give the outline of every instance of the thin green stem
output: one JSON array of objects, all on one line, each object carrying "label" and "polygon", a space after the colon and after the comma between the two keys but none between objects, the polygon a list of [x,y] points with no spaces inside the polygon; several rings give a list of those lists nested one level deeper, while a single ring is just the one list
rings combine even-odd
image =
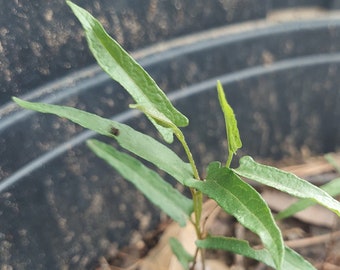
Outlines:
[{"label": "thin green stem", "polygon": [[233,152],[232,154],[229,148],[228,158],[226,163],[226,167],[229,168],[230,168],[231,163],[233,156]]},{"label": "thin green stem", "polygon": [[[195,227],[197,228],[197,232],[200,232],[196,235],[200,238],[201,236],[200,221],[203,201],[201,192],[194,189],[191,189],[191,190],[193,197],[194,206],[195,218]],[[191,152],[183,134],[179,128],[175,127],[174,129],[174,133],[178,139],[181,143],[187,155],[189,162],[191,165],[195,179],[200,180],[199,174],[194,160]]]},{"label": "thin green stem", "polygon": [[174,128],[174,133],[175,135],[181,143],[185,151],[188,158],[190,164],[192,168],[194,176],[195,179],[200,180],[199,174],[194,160],[191,152],[183,134],[179,128],[175,127]]},{"label": "thin green stem", "polygon": [[[203,197],[202,192],[195,189],[191,188],[192,197],[193,197],[194,210],[195,220],[193,223],[196,233],[198,239],[202,239],[203,235],[200,224],[203,202]],[[181,143],[185,151],[192,169],[193,173],[195,179],[200,180],[201,180],[194,160],[191,152],[183,134],[179,128],[173,126],[173,130],[175,135]],[[201,255],[204,256],[204,252],[201,249],[198,249],[195,258],[193,266],[193,268],[196,263],[196,259],[198,251],[199,250],[201,250]],[[203,269],[205,269],[204,262],[204,258],[202,257],[202,261]]]},{"label": "thin green stem", "polygon": [[201,239],[202,237],[202,231],[200,226],[200,222],[201,216],[202,211],[203,197],[201,192],[194,189],[193,190],[193,196],[194,208],[195,220],[195,224],[196,232],[198,239]]}]

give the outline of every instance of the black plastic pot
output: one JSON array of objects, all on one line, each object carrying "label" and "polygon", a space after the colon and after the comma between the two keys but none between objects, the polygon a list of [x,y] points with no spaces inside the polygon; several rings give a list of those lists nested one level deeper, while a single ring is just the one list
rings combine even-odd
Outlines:
[{"label": "black plastic pot", "polygon": [[[87,47],[81,27],[64,0],[47,1],[41,0],[20,2],[16,1],[1,1],[0,18],[0,107],[8,102],[12,95],[24,95],[48,81],[57,80],[73,71],[77,71],[95,62]],[[274,10],[306,7],[330,9],[339,9],[339,1],[333,0],[230,0],[227,1],[215,0],[206,1],[202,0],[196,0],[194,5],[190,0],[153,1],[147,0],[114,1],[108,0],[93,1],[88,0],[73,1],[88,10],[103,23],[108,32],[127,49],[131,51],[145,47],[157,42],[217,27],[248,21],[263,19]]]},{"label": "black plastic pot", "polygon": [[[135,53],[141,63],[168,94],[179,110],[189,117],[191,125],[184,130],[201,170],[212,160],[226,160],[226,151],[224,145],[224,121],[218,105],[215,87],[217,79],[221,80],[236,114],[244,146],[238,155],[249,154],[257,157],[278,159],[289,156],[298,156],[307,151],[312,155],[338,150],[340,146],[340,19],[330,18],[277,24],[259,23],[247,28],[223,28],[187,37]],[[58,117],[24,111],[11,104],[0,109],[0,178],[0,261],[3,266],[11,266],[16,269],[87,269],[101,255],[108,256],[121,246],[127,244],[132,237],[138,237],[158,223],[161,215],[140,194],[86,148],[83,141],[95,135]],[[26,97],[35,100],[73,106],[124,122],[151,134],[155,134],[153,127],[135,111],[127,111],[127,105],[132,102],[123,91],[95,66],[93,66],[38,89]],[[173,148],[180,153],[175,143]]]},{"label": "black plastic pot", "polygon": [[[0,18],[0,86],[0,106],[9,101],[12,95],[23,95],[40,86],[45,82],[55,79],[59,80],[63,76],[95,62],[89,51],[80,25],[64,0],[46,1],[42,0],[20,2],[16,1],[1,1]],[[267,9],[267,1],[251,0],[224,1],[212,0],[208,2],[203,0],[196,0],[194,4],[189,0],[163,1],[138,0],[120,1],[102,0],[98,1],[84,0],[78,1],[73,1],[85,8],[101,21],[109,33],[123,45],[127,50],[136,50],[162,40],[167,40],[178,36],[237,22],[256,19],[265,17]]]}]

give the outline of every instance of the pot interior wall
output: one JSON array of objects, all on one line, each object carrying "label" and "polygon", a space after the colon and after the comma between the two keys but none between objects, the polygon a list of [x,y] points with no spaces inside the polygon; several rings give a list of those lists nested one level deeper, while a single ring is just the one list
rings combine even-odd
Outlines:
[{"label": "pot interior wall", "polygon": [[[225,161],[226,155],[224,121],[218,105],[215,87],[217,78],[221,80],[236,114],[244,146],[239,152],[239,156],[249,154],[259,158],[278,158],[297,156],[306,151],[314,155],[338,150],[340,145],[339,123],[340,115],[340,94],[339,87],[340,57],[339,52],[340,23],[336,20],[274,26],[232,35],[222,35],[214,39],[205,39],[143,57],[140,61],[162,87],[167,90],[176,107],[189,117],[191,125],[184,130],[201,170],[210,162],[216,160]],[[109,256],[119,247],[127,244],[131,238],[140,236],[159,222],[160,214],[138,192],[89,151],[84,144],[85,139],[94,135],[57,117],[15,111],[2,115],[7,124],[0,126],[1,138],[1,155],[7,158],[1,161],[2,191],[0,195],[0,261],[17,269],[60,269],[67,266],[71,269],[82,269],[101,255]],[[42,95],[39,99],[72,106],[124,121],[151,134],[156,134],[144,117],[124,113],[128,104],[132,102],[116,84],[95,68],[77,80],[67,80],[51,93]],[[182,155],[176,142],[172,147]]]}]

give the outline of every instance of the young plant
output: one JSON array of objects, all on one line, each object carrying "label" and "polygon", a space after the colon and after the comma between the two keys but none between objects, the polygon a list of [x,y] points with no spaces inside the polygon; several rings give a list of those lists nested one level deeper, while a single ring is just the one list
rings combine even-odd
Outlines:
[{"label": "young plant", "polygon": [[[181,226],[191,222],[195,228],[197,239],[196,243],[197,249],[196,256],[187,253],[178,241],[172,239],[170,243],[175,254],[185,269],[194,269],[198,252],[208,249],[220,249],[240,254],[262,262],[276,269],[315,269],[312,265],[291,249],[285,246],[281,233],[269,208],[258,192],[240,177],[245,177],[303,199],[320,204],[340,215],[340,203],[323,190],[294,175],[269,166],[261,165],[248,156],[241,157],[239,168],[230,168],[231,161],[237,150],[242,146],[236,120],[232,109],[228,103],[221,83],[217,82],[218,97],[225,118],[228,147],[228,157],[225,166],[215,160],[208,165],[206,179],[201,178],[185,138],[179,127],[188,126],[189,120],[175,108],[155,82],[139,64],[113,39],[105,31],[101,24],[85,10],[68,1],[67,3],[79,20],[84,28],[89,46],[98,63],[110,76],[127,90],[136,102],[132,107],[141,111],[148,117],[167,143],[171,143],[174,136],[181,142],[189,162],[184,161],[168,147],[151,137],[139,132],[124,124],[73,108],[55,105],[29,102],[13,98],[16,103],[22,107],[44,113],[51,113],[68,119],[84,127],[116,140],[120,146],[145,160],[150,162],[171,176],[191,191],[192,198],[187,198],[169,184],[158,174],[130,155],[120,152],[108,144],[92,139],[87,141],[87,145],[100,157],[117,170],[124,178],[132,183],[151,201]],[[201,226],[203,195],[215,200],[223,210],[236,218],[238,222],[259,236],[263,244],[263,249],[253,249],[247,241],[234,238],[209,235]],[[204,255],[201,260],[204,266]]]}]

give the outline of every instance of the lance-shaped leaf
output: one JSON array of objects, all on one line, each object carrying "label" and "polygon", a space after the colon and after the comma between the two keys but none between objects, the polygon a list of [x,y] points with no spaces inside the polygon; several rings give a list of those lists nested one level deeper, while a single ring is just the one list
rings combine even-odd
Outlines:
[{"label": "lance-shaped leaf", "polygon": [[225,211],[232,215],[244,226],[258,235],[271,256],[277,268],[280,269],[284,253],[284,249],[282,236],[266,203],[254,188],[240,179],[233,171],[225,167],[220,167],[220,163],[216,162],[210,164],[208,168],[206,181],[201,181],[187,180],[185,184],[200,191],[216,201]]},{"label": "lance-shaped leaf", "polygon": [[239,131],[237,125],[237,121],[234,114],[233,110],[227,101],[222,85],[220,81],[218,81],[217,86],[219,102],[223,112],[225,120],[226,129],[228,145],[228,156],[227,165],[225,166],[229,167],[232,159],[233,155],[236,154],[237,150],[242,147],[242,143],[240,138]]},{"label": "lance-shaped leaf", "polygon": [[[278,213],[275,217],[276,220],[283,219],[293,215],[317,203],[313,200],[309,199],[300,199],[282,211]],[[337,178],[324,185],[323,184],[320,188],[325,191],[331,196],[336,196],[340,194],[340,178]]]},{"label": "lance-shaped leaf", "polygon": [[14,97],[13,100],[22,107],[44,113],[51,113],[70,120],[88,129],[90,129],[100,134],[114,138],[122,147],[135,154],[152,163],[171,175],[181,183],[183,184],[185,179],[192,178],[193,173],[190,165],[179,158],[178,155],[166,146],[157,141],[151,137],[139,132],[124,124],[113,121],[75,108],[50,104],[28,102]]},{"label": "lance-shaped leaf", "polygon": [[175,238],[170,238],[169,242],[172,251],[177,258],[178,260],[185,270],[189,270],[189,266],[192,261],[193,263],[194,257],[187,252],[179,241]]},{"label": "lance-shaped leaf", "polygon": [[[274,263],[268,250],[264,249],[255,249],[251,247],[247,241],[241,240],[235,238],[223,237],[209,237],[203,240],[197,240],[196,245],[201,248],[211,249],[215,249],[228,251],[248,257],[264,263],[269,266],[274,268],[276,267]],[[305,260],[297,253],[293,250],[285,246],[284,259],[283,257],[282,269],[287,270],[291,269],[308,270],[316,270],[309,262]]]},{"label": "lance-shaped leaf", "polygon": [[87,144],[94,153],[106,161],[110,165],[116,169],[124,178],[132,183],[152,202],[182,226],[185,226],[188,219],[193,210],[193,201],[187,198],[165,181],[155,172],[144,165],[136,159],[124,153],[120,152],[111,146],[96,140],[88,140]]},{"label": "lance-shaped leaf", "polygon": [[[169,118],[175,125],[180,127],[188,125],[188,119],[177,110],[173,106],[164,93],[146,71],[112,38],[107,33],[99,21],[92,16],[89,12],[69,1],[66,1],[81,23],[85,31],[89,47],[93,55],[104,71],[108,73],[111,78],[118,82],[125,88],[138,104],[147,107],[151,107],[161,112]],[[167,142],[171,142],[173,138],[172,134],[172,130],[158,125],[151,119],[153,123],[161,133],[164,138]]]},{"label": "lance-shaped leaf", "polygon": [[240,159],[240,164],[239,168],[232,170],[239,175],[277,189],[296,197],[303,198],[311,199],[324,206],[328,208],[340,216],[340,203],[329,195],[328,193],[317,187],[307,181],[302,179],[291,173],[286,172],[273,167],[260,164],[256,162],[249,156],[245,156]]}]

